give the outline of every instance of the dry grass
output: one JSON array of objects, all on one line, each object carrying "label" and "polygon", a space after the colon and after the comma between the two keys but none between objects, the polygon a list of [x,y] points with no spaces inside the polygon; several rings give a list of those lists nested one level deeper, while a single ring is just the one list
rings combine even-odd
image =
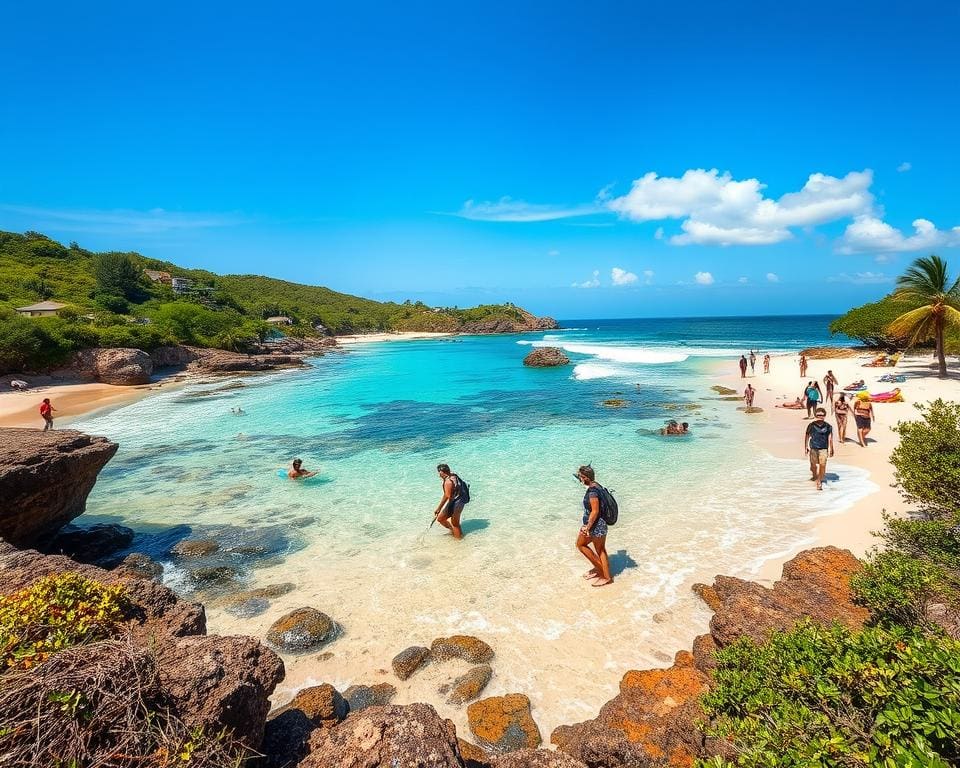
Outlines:
[{"label": "dry grass", "polygon": [[226,768],[239,765],[247,755],[236,741],[224,735],[208,735],[189,728],[174,714],[160,684],[157,667],[153,656],[126,639],[104,641],[62,650],[34,669],[10,671],[0,676],[0,767],[5,768],[49,767],[54,768],[167,768],[175,765],[184,768]]}]

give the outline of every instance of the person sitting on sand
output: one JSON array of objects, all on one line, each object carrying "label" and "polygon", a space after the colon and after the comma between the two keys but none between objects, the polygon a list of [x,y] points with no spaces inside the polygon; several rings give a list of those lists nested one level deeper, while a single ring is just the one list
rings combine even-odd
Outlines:
[{"label": "person sitting on sand", "polygon": [[755,395],[755,389],[748,383],[746,388],[744,392],[743,398],[745,402],[747,407],[752,407]]},{"label": "person sitting on sand", "polygon": [[434,517],[441,525],[450,530],[455,539],[462,539],[463,535],[460,525],[461,514],[465,504],[463,483],[459,476],[452,472],[446,463],[437,464],[437,470],[442,482],[443,495],[434,513]]},{"label": "person sitting on sand", "polygon": [[595,479],[595,470],[589,465],[578,467],[577,478],[587,489],[583,498],[583,508],[582,523],[576,542],[576,547],[593,566],[583,577],[597,580],[593,586],[600,587],[612,584],[614,580],[611,574],[609,561],[605,546],[608,527],[602,516],[601,497],[599,487]]},{"label": "person sitting on sand", "polygon": [[293,479],[300,479],[312,477],[316,475],[317,471],[308,471],[302,468],[302,460],[299,458],[295,458],[292,463],[292,467],[287,474],[288,478]]},{"label": "person sitting on sand", "polygon": [[764,374],[768,374],[770,371],[770,354],[765,354],[763,358],[763,365],[764,371],[763,369]]},{"label": "person sitting on sand", "polygon": [[788,402],[780,404],[776,404],[776,407],[779,407],[788,409],[803,410],[805,406],[801,398],[798,396],[794,402]]},{"label": "person sitting on sand", "polygon": [[845,441],[845,435],[849,405],[845,398],[845,393],[840,393],[833,405],[833,409],[837,425],[837,432],[839,441],[842,445]]},{"label": "person sitting on sand", "polygon": [[58,409],[54,409],[49,398],[44,398],[39,408],[39,412],[45,423],[43,431],[52,430],[54,429],[54,425],[52,413]]},{"label": "person sitting on sand", "polygon": [[844,391],[855,391],[864,388],[865,384],[865,380],[863,378],[844,387]]}]

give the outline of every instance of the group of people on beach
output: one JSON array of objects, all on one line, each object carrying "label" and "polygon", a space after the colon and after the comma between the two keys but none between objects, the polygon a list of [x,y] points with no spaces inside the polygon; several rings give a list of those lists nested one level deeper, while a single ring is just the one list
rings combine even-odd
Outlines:
[{"label": "group of people on beach", "polygon": [[[746,373],[749,365],[751,375],[755,375],[755,367],[757,358],[757,354],[752,348],[747,356],[746,353],[742,355],[739,361],[739,367],[742,378],[746,378]],[[764,354],[763,359],[763,373],[767,375],[770,371],[770,354]]]}]

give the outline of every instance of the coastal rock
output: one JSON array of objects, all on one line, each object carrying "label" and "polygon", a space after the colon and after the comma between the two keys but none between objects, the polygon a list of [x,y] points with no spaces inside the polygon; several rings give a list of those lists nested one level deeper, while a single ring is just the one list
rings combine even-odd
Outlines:
[{"label": "coastal rock", "polygon": [[466,768],[488,768],[490,757],[481,749],[475,745],[458,737],[457,740],[458,747]]},{"label": "coastal rock", "polygon": [[616,408],[623,408],[629,406],[629,401],[625,400],[621,398],[613,398],[604,400],[600,403],[605,407]]},{"label": "coastal rock", "polygon": [[715,590],[708,585],[701,583],[694,583],[691,588],[694,593],[700,597],[711,610],[715,611],[721,606],[721,601]]},{"label": "coastal rock", "polygon": [[159,578],[163,573],[163,566],[155,561],[146,554],[134,552],[128,555],[118,562],[114,563],[111,567],[130,575],[140,578],[153,579]]},{"label": "coastal rock", "polygon": [[334,638],[338,630],[337,626],[329,616],[313,608],[305,607],[292,611],[279,619],[268,629],[267,642],[282,652],[299,653],[309,652],[320,647]]},{"label": "coastal rock", "polygon": [[277,369],[302,367],[306,364],[301,356],[278,354],[253,355],[231,352],[224,350],[189,347],[190,351],[195,355],[195,359],[190,364],[189,368],[206,373],[225,373],[267,371]]},{"label": "coastal rock", "polygon": [[733,389],[720,385],[715,385],[710,387],[710,389],[720,395],[737,395],[737,390]]},{"label": "coastal rock", "polygon": [[649,764],[660,760],[671,766],[691,766],[703,740],[695,724],[703,716],[697,700],[708,688],[708,677],[687,663],[692,659],[681,656],[682,665],[663,669],[628,672],[621,681],[619,695],[604,705],[596,719],[571,726],[560,726],[552,732],[551,741],[562,751],[591,766],[600,765],[616,768]]},{"label": "coastal rock", "polygon": [[307,742],[311,733],[318,728],[330,728],[338,724],[346,717],[349,707],[343,696],[331,685],[323,684],[300,690],[288,704],[272,712],[266,724],[262,751],[266,756],[265,762],[268,768],[284,768],[295,765],[307,754],[308,748]]},{"label": "coastal rock", "polygon": [[520,333],[533,331],[554,330],[559,327],[557,321],[549,317],[538,317],[519,307],[512,307],[516,317],[512,319],[503,318],[499,319],[464,323],[459,329],[460,333],[471,334]]},{"label": "coastal rock", "polygon": [[169,553],[171,556],[179,558],[191,558],[202,557],[211,554],[219,549],[219,543],[212,539],[184,539],[177,542],[170,548]]},{"label": "coastal rock", "polygon": [[393,671],[398,678],[402,680],[406,680],[424,664],[428,659],[431,653],[430,649],[420,646],[411,646],[397,654],[393,659],[391,663]]},{"label": "coastal rock", "polygon": [[97,348],[81,350],[74,355],[71,366],[81,378],[108,384],[124,386],[148,384],[153,371],[153,361],[147,353],[139,349],[123,348]]},{"label": "coastal rock", "polygon": [[248,618],[262,614],[269,608],[271,599],[287,594],[295,589],[297,585],[289,583],[280,583],[238,592],[231,595],[222,602],[224,609],[232,615],[244,618]]},{"label": "coastal rock", "polygon": [[489,762],[490,768],[588,768],[585,764],[562,752],[540,749],[523,749],[494,757]]},{"label": "coastal rock", "polygon": [[50,540],[59,529],[84,512],[87,497],[95,484],[99,472],[117,451],[118,445],[102,437],[94,437],[72,430],[43,431],[28,429],[0,428],[0,445],[5,446],[0,458],[0,497],[3,501],[4,514],[0,516],[0,537],[18,546],[32,546]]},{"label": "coastal rock", "polygon": [[299,768],[453,768],[462,768],[463,764],[458,748],[455,728],[452,721],[441,719],[431,706],[417,703],[403,706],[391,705],[368,708],[350,716],[334,728],[316,730],[309,736],[309,752],[299,764]]},{"label": "coastal rock", "polygon": [[346,717],[349,710],[347,702],[343,696],[330,684],[322,684],[317,686],[313,686],[300,690],[289,703],[277,710],[275,714],[279,715],[288,710],[295,709],[302,711],[317,727],[331,727],[342,721]]},{"label": "coastal rock", "polygon": [[258,748],[263,738],[265,721],[269,710],[269,696],[284,676],[284,666],[279,657],[252,637],[195,636],[182,638],[173,643],[160,645],[156,650],[161,680],[175,703],[176,710],[185,723],[213,734],[225,728],[232,732],[251,748]]},{"label": "coastal rock", "polygon": [[381,706],[389,704],[396,694],[397,690],[394,686],[388,683],[381,683],[370,686],[366,685],[354,685],[349,687],[344,691],[343,696],[348,703],[350,712],[358,712],[372,706]]},{"label": "coastal rock", "polygon": [[100,560],[130,545],[134,537],[134,531],[127,527],[114,524],[97,524],[87,528],[81,528],[71,525],[64,526],[44,549],[48,552],[63,554],[81,562],[90,563]]},{"label": "coastal rock", "polygon": [[509,694],[504,696],[492,697],[475,702],[469,705],[467,713],[469,727],[479,745],[488,752],[495,754],[501,754],[525,748],[534,749],[542,743],[541,734],[532,716],[528,697],[522,694]]},{"label": "coastal rock", "polygon": [[492,669],[487,663],[475,667],[456,679],[452,684],[449,695],[446,700],[448,704],[460,705],[477,698],[487,685],[492,677]]},{"label": "coastal rock", "polygon": [[764,409],[762,407],[752,406],[743,406],[737,408],[737,410],[748,414],[762,413]]},{"label": "coastal rock", "polygon": [[174,345],[172,346],[165,346],[156,348],[150,352],[150,355],[154,368],[171,368],[169,367],[181,368],[186,366],[196,360],[197,356],[193,350],[188,347],[181,345]]},{"label": "coastal rock", "polygon": [[830,546],[803,551],[784,565],[782,578],[769,589],[754,583],[731,577],[718,576],[712,586],[721,603],[710,622],[711,635],[719,647],[723,647],[744,636],[759,642],[765,640],[771,631],[788,629],[805,616],[817,624],[828,625],[835,621],[850,629],[859,630],[868,617],[868,611],[854,603],[849,583],[851,577],[863,566],[849,551]]},{"label": "coastal rock", "polygon": [[541,347],[533,350],[523,359],[523,365],[531,367],[548,367],[563,366],[569,364],[570,360],[561,349],[554,347]]},{"label": "coastal rock", "polygon": [[240,574],[236,569],[230,566],[207,566],[190,569],[187,573],[194,586],[198,588],[209,588],[213,587],[228,588],[236,584]]},{"label": "coastal rock", "polygon": [[459,658],[471,663],[477,664],[489,662],[494,656],[494,652],[488,644],[473,636],[456,635],[448,637],[435,639],[431,645],[430,654],[432,658],[438,661],[443,661],[455,658]]}]

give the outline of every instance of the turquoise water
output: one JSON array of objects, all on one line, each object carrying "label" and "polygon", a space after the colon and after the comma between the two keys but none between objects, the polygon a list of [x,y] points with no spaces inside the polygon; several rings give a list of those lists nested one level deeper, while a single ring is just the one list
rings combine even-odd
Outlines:
[{"label": "turquoise water", "polygon": [[[757,426],[709,390],[713,372],[753,347],[777,355],[829,340],[826,317],[703,320],[569,321],[561,331],[520,336],[466,337],[356,345],[314,361],[308,370],[188,385],[87,420],[77,426],[120,442],[120,451],[103,473],[87,505],[90,515],[128,524],[140,533],[134,546],[166,562],[165,580],[186,594],[201,588],[185,563],[173,562],[166,550],[181,537],[215,535],[222,549],[202,564],[232,567],[240,583],[255,586],[290,580],[298,588],[255,617],[237,617],[223,610],[206,587],[211,630],[261,635],[283,611],[308,604],[326,611],[344,626],[344,635],[329,647],[333,659],[290,658],[283,695],[310,681],[373,682],[399,649],[453,632],[480,633],[499,655],[489,693],[522,690],[532,697],[543,729],[590,716],[610,696],[623,672],[687,645],[709,616],[689,593],[689,584],[721,572],[747,575],[772,556],[797,549],[810,539],[810,518],[844,507],[870,490],[864,473],[851,469],[819,499],[812,498],[795,463],[770,457],[751,442]],[[580,521],[582,491],[570,474],[588,461],[620,500],[621,519],[608,538],[617,582],[599,591],[578,577],[588,565],[572,547]],[[465,540],[456,543],[437,526],[427,528],[441,492],[434,466],[445,461],[471,483],[473,500],[464,513]],[[399,700],[427,700],[460,724],[463,714],[446,706],[436,692],[444,672],[438,669],[400,685]],[[573,363],[561,369],[529,369],[521,364],[532,345],[562,345]],[[322,475],[312,482],[292,482],[276,475],[295,455]],[[669,418],[690,421],[691,436],[665,440],[655,432]],[[573,684],[585,674],[594,676],[596,688]],[[602,404],[613,397],[627,402],[621,409]]]}]

